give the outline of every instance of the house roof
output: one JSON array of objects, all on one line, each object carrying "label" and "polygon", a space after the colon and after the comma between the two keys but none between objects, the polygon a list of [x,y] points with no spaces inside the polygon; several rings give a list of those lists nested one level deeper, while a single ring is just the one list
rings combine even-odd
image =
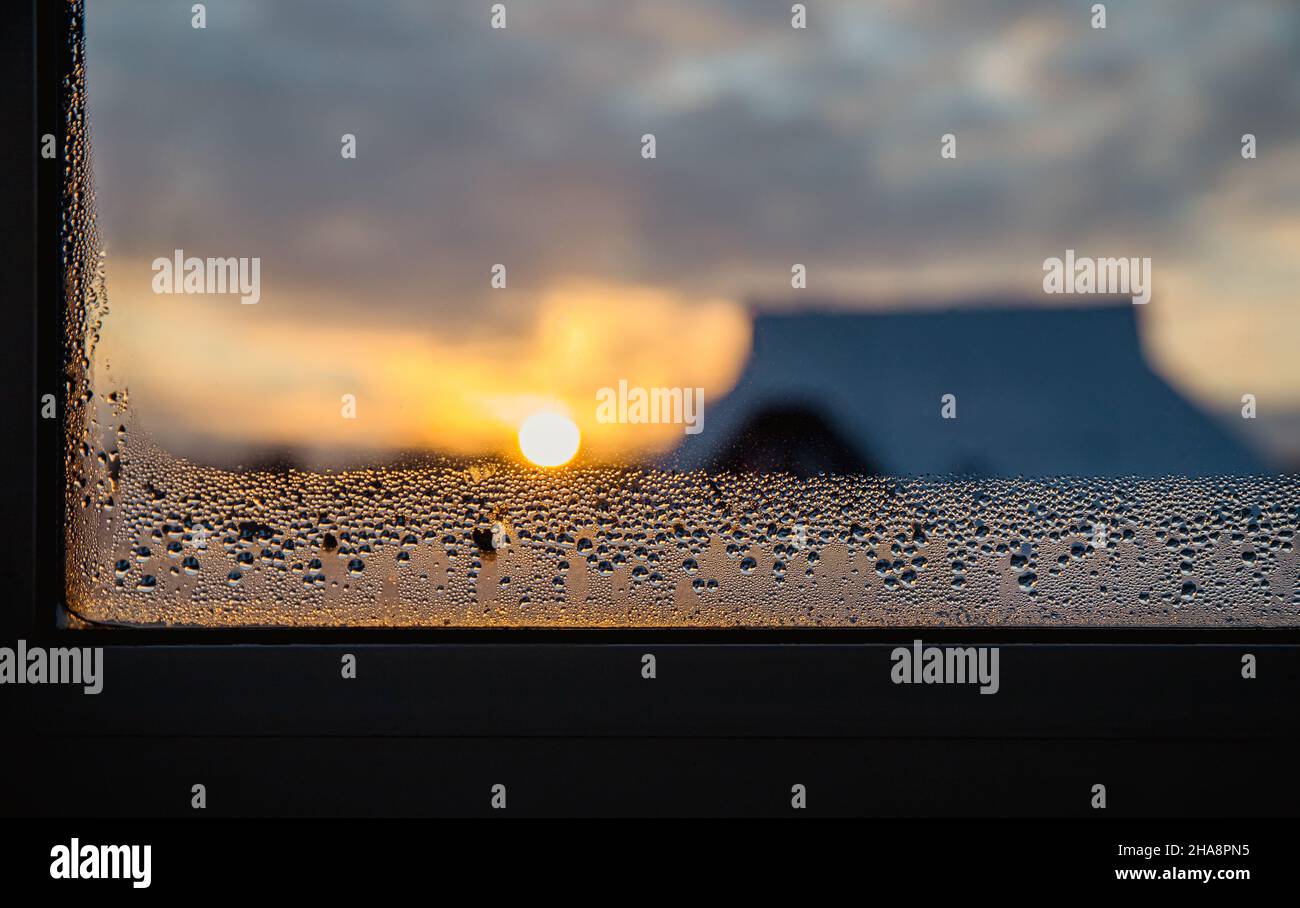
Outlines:
[{"label": "house roof", "polygon": [[[741,430],[769,411],[797,407],[820,414],[857,457],[888,474],[969,473],[988,475],[1198,475],[1259,472],[1264,468],[1254,455],[1172,388],[1148,366],[1141,349],[1132,303],[1076,309],[994,308],[876,313],[820,311],[758,314],[754,322],[752,354],[735,389],[706,406],[703,432],[686,438],[662,465],[680,468],[710,468],[726,463],[751,436]],[[941,419],[941,399],[948,393],[956,396],[956,419]]]}]

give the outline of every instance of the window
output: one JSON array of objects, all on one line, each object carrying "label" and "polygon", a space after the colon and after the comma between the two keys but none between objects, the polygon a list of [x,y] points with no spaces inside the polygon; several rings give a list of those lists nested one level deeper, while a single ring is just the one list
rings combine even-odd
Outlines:
[{"label": "window", "polygon": [[1267,0],[1207,7],[1152,3],[1121,28],[1096,28],[1085,11],[1030,2],[986,9],[937,0],[888,9],[845,1],[798,12],[733,3],[329,4],[314,2],[113,5],[91,1],[85,10],[84,69],[74,70],[65,140],[66,602],[74,625],[474,627],[1259,626],[1299,625],[1300,401],[1294,256],[1299,138],[1285,87],[1300,79],[1300,10]]}]

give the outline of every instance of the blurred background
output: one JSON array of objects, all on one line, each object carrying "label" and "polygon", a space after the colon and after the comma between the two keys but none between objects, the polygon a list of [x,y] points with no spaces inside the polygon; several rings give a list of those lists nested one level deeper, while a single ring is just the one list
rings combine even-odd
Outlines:
[{"label": "blurred background", "polygon": [[[560,412],[582,432],[579,461],[711,468],[1108,475],[1296,470],[1300,459],[1300,6],[1288,0],[1110,2],[1104,30],[1082,0],[935,0],[807,3],[807,29],[792,29],[789,2],[507,2],[507,28],[493,30],[488,2],[213,0],[196,30],[189,1],[90,0],[87,11],[88,88],[94,170],[111,305],[96,363],[99,388],[127,387],[138,424],[175,455],[222,465],[271,460],[325,464],[411,452],[518,458],[520,425],[536,412]],[[1043,261],[1070,249],[1082,256],[1151,257],[1153,294],[1146,307],[1122,297],[1044,294]],[[153,293],[151,263],[179,248],[188,256],[261,258],[261,301]],[[632,386],[704,388],[704,429],[598,422],[596,393],[623,380]],[[1242,158],[1242,133],[1257,136],[1258,157]],[[807,289],[791,288],[792,265],[807,267]],[[940,419],[942,395],[954,395],[957,419]],[[1241,419],[1243,394],[1255,395],[1257,419]],[[490,287],[493,265],[507,266],[507,287]],[[956,136],[956,158],[939,156],[944,134]],[[356,136],[356,159],[340,155],[343,134]],[[342,395],[354,395],[356,419],[341,418]],[[656,136],[656,158],[641,156],[645,133]]]}]

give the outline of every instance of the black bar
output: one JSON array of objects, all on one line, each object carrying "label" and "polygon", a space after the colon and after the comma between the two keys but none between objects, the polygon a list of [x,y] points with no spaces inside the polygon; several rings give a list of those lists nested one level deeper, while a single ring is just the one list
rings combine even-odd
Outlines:
[{"label": "black bar", "polygon": [[[38,741],[30,778],[40,781],[5,793],[11,814],[56,817],[593,817],[903,817],[1274,817],[1300,814],[1300,777],[1295,772],[1292,742],[1158,742],[1125,740],[857,739],[310,737],[172,737],[48,738]],[[494,785],[505,785],[505,809],[493,807]],[[805,786],[806,807],[793,807],[794,785]],[[1105,785],[1105,808],[1093,807],[1097,784]],[[193,807],[195,784],[204,786],[205,807]]]},{"label": "black bar", "polygon": [[[981,695],[978,684],[895,684],[890,646],[654,646],[602,645],[510,646],[475,644],[436,646],[109,647],[103,652],[103,692],[87,696],[77,685],[0,686],[0,704],[22,705],[28,727],[55,734],[493,734],[954,736],[977,735],[1300,740],[1300,661],[1293,646],[1005,646],[1000,649],[998,691]],[[1242,656],[1255,655],[1257,678],[1242,678]],[[356,679],[343,679],[342,655],[356,657]],[[655,655],[656,678],[642,677],[642,657]]]}]

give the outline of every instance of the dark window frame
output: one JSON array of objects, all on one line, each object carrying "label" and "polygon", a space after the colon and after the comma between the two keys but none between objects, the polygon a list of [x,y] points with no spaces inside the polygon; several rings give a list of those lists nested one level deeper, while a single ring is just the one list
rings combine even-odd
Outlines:
[{"label": "dark window frame", "polygon": [[[72,65],[73,4],[60,0],[34,0],[35,138],[52,131],[60,142],[57,161],[40,160],[38,141],[31,145],[36,184],[34,340],[26,344],[22,324],[8,335],[12,358],[21,363],[34,350],[36,379],[34,416],[35,452],[33,499],[35,593],[25,636],[34,641],[105,645],[286,644],[331,646],[343,643],[409,644],[447,644],[484,643],[535,646],[583,644],[726,644],[739,646],[793,643],[899,645],[919,636],[935,642],[966,641],[987,644],[1032,644],[1126,646],[1141,644],[1300,645],[1300,626],[1199,628],[1144,626],[1096,627],[1009,627],[1005,626],[812,628],[340,628],[318,627],[288,628],[105,628],[62,629],[65,582],[62,329],[66,303],[62,251],[64,80]],[[59,420],[39,419],[39,396],[54,392],[60,399]]]}]

